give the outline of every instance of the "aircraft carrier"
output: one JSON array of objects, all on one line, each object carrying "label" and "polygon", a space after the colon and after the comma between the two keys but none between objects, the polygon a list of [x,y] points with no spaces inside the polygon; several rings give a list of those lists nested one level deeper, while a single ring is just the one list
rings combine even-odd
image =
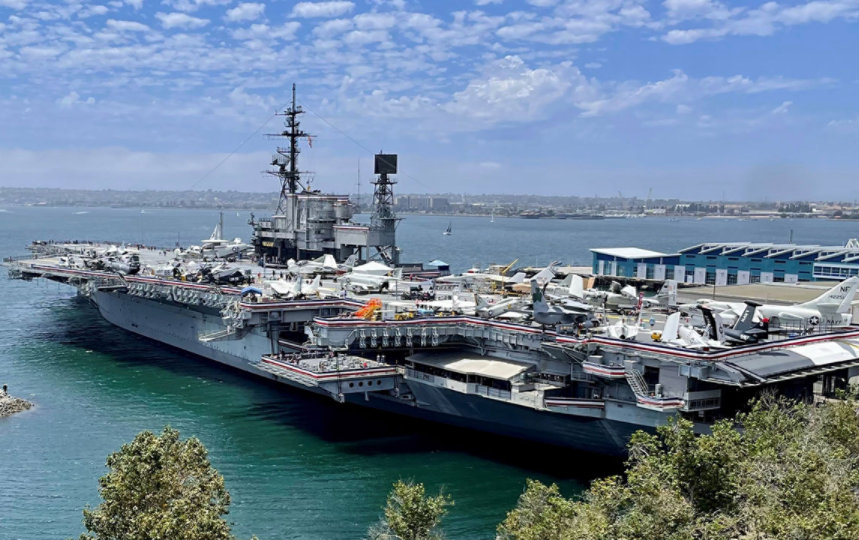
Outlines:
[{"label": "aircraft carrier", "polygon": [[[603,454],[622,455],[630,435],[638,429],[652,429],[674,417],[689,418],[702,433],[717,419],[733,415],[763,390],[806,400],[835,395],[859,369],[859,328],[843,315],[853,300],[859,279],[848,280],[798,308],[780,308],[778,326],[755,314],[762,308],[749,301],[739,314],[733,306],[690,306],[702,323],[667,297],[646,300],[630,292],[600,292],[583,289],[579,276],[558,281],[553,268],[507,276],[510,266],[468,271],[464,275],[412,280],[400,262],[395,240],[397,218],[391,207],[396,155],[377,155],[373,219],[366,225],[352,223],[347,198],[322,194],[302,184],[297,143],[302,137],[293,93],[293,105],[285,111],[287,148],[279,148],[271,162],[282,186],[280,203],[273,217],[253,220],[254,238],[249,245],[222,241],[218,230],[200,246],[174,250],[88,243],[33,242],[29,256],[4,260],[10,278],[30,280],[40,278],[68,284],[93,303],[105,319],[122,329],[293,388],[328,396],[338,402],[446,424]],[[630,311],[612,295],[635,298],[633,316],[607,314],[610,305]]]}]

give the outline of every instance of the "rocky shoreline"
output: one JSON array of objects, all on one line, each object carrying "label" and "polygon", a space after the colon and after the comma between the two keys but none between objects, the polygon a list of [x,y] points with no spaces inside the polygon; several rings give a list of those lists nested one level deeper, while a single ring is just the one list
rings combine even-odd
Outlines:
[{"label": "rocky shoreline", "polygon": [[26,400],[8,395],[5,385],[0,391],[0,419],[22,411],[29,410],[33,405],[32,403]]}]

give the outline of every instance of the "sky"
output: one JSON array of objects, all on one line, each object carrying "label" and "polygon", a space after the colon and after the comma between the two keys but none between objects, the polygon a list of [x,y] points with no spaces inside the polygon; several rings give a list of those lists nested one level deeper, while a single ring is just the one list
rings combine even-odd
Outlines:
[{"label": "sky", "polygon": [[370,190],[373,152],[399,153],[398,193],[491,193],[672,198],[716,200],[857,200],[859,192],[859,0],[801,0],[780,2],[695,0],[353,0],[246,2],[235,0],[137,0],[83,1],[0,0],[0,186],[112,189],[190,189],[277,191],[277,179],[263,173],[279,140],[265,136],[283,129],[282,118],[273,114],[288,104],[293,82],[303,109],[302,128],[315,135],[311,147],[304,141],[299,167],[312,173],[314,188],[341,193]]}]

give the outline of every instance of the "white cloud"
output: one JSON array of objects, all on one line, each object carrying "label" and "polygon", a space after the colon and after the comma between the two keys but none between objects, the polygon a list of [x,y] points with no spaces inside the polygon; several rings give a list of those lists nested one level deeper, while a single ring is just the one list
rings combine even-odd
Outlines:
[{"label": "white cloud", "polygon": [[[672,77],[664,80],[638,85],[627,83],[620,85],[612,91],[603,91],[599,98],[591,101],[580,101],[575,104],[583,110],[583,116],[596,116],[617,112],[638,106],[648,102],[665,103],[678,103],[677,113],[681,112],[680,105],[691,101],[721,94],[734,93],[753,94],[772,91],[793,91],[806,89],[831,83],[829,79],[803,79],[763,78],[753,79],[738,75],[729,77],[713,76],[693,79],[680,70],[675,70]],[[787,110],[791,102],[786,102],[781,105]]]},{"label": "white cloud", "polygon": [[262,16],[265,10],[265,4],[259,3],[239,3],[236,7],[226,11],[225,19],[232,22],[247,21],[254,20]]},{"label": "white cloud", "polygon": [[502,0],[475,0],[475,4],[478,6],[484,6],[488,5],[493,4],[499,5],[504,1]]},{"label": "white cloud", "polygon": [[774,108],[770,113],[776,115],[781,114],[787,114],[793,102],[791,101],[784,101],[778,106]]},{"label": "white cloud", "polygon": [[674,21],[700,18],[705,19],[721,20],[729,17],[734,14],[741,12],[744,8],[739,8],[732,10],[728,8],[721,3],[713,0],[665,0],[663,4],[666,9],[668,17]]},{"label": "white cloud", "polygon": [[121,31],[138,32],[146,32],[150,31],[150,28],[144,24],[134,21],[118,20],[110,19],[106,21],[106,27],[112,30],[123,32]]},{"label": "white cloud", "polygon": [[27,7],[27,0],[0,0],[0,7],[4,7],[9,8],[15,10],[21,10]]},{"label": "white cloud", "polygon": [[231,103],[244,109],[251,108],[273,110],[278,104],[274,98],[270,96],[264,96],[248,93],[243,87],[237,87],[230,92],[228,96]]},{"label": "white cloud", "polygon": [[315,27],[313,31],[314,35],[321,38],[330,38],[344,33],[354,27],[354,25],[352,21],[348,19],[334,19],[323,22]]},{"label": "white cloud", "polygon": [[[524,40],[553,45],[591,43],[600,39],[604,34],[617,30],[622,27],[641,27],[651,24],[651,14],[636,0],[594,0],[587,2],[568,2],[557,5],[546,15],[537,16],[535,12],[513,11],[505,17],[503,26],[498,29],[497,35],[504,40]],[[554,6],[555,2],[539,2],[540,6]]]},{"label": "white cloud", "polygon": [[307,18],[322,18],[337,17],[350,12],[354,9],[354,3],[350,1],[345,1],[338,0],[334,1],[312,2],[299,2],[293,8],[291,15],[292,17]]},{"label": "white cloud", "polygon": [[772,1],[763,4],[755,9],[736,8],[731,10],[718,2],[707,0],[666,0],[665,4],[671,24],[684,20],[705,18],[712,21],[714,26],[682,29],[671,29],[662,36],[663,41],[673,45],[686,44],[705,39],[716,39],[731,35],[750,36],[768,36],[783,28],[808,23],[826,23],[836,19],[855,20],[859,19],[859,3],[854,0],[813,0],[804,4],[792,6],[784,6]]},{"label": "white cloud", "polygon": [[366,13],[355,16],[353,20],[356,26],[360,30],[371,30],[388,29],[394,27],[397,21],[396,17],[390,13]]},{"label": "white cloud", "polygon": [[832,120],[827,123],[827,127],[832,128],[843,131],[851,131],[856,130],[859,126],[859,115],[855,116],[856,117],[836,120]]},{"label": "white cloud", "polygon": [[65,52],[66,49],[63,47],[47,45],[40,45],[38,46],[29,46],[21,47],[19,50],[20,56],[29,61],[36,61],[50,59],[54,58]]},{"label": "white cloud", "polygon": [[143,4],[143,0],[125,0],[125,4],[132,6],[135,10],[139,10],[141,9]]},{"label": "white cloud", "polygon": [[586,80],[574,67],[567,63],[549,68],[530,69],[519,56],[507,56],[488,65],[484,70],[483,75],[470,81],[465,89],[454,94],[451,102],[443,106],[446,111],[458,117],[486,121],[493,123],[506,121],[523,122],[543,118],[549,108],[571,93],[575,94],[587,85]]},{"label": "white cloud", "polygon": [[162,26],[166,29],[177,28],[191,29],[203,27],[210,22],[206,19],[193,17],[183,13],[164,13],[160,12],[155,15],[161,22]]},{"label": "white cloud", "polygon": [[183,12],[192,12],[206,6],[216,6],[230,4],[233,0],[162,0],[163,3]]},{"label": "white cloud", "polygon": [[247,28],[242,28],[234,30],[231,34],[234,39],[243,40],[250,40],[252,39],[266,41],[274,39],[285,40],[290,40],[294,38],[296,33],[300,27],[300,23],[294,21],[290,21],[278,27],[271,27],[265,24],[254,24]]},{"label": "white cloud", "polygon": [[91,6],[87,6],[80,10],[77,14],[78,18],[82,19],[94,16],[100,16],[105,14],[109,12],[109,10],[106,6],[100,5],[93,5]]},{"label": "white cloud", "polygon": [[71,107],[75,105],[82,104],[91,105],[95,103],[95,99],[93,97],[89,97],[85,100],[81,100],[79,95],[76,91],[71,91],[70,93],[60,99],[56,100],[56,103],[65,108]]}]

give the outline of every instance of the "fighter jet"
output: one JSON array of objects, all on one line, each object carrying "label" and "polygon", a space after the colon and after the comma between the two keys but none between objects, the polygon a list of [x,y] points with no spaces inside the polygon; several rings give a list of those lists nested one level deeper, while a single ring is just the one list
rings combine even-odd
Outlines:
[{"label": "fighter jet", "polygon": [[[757,305],[754,318],[759,321],[766,319],[772,329],[785,326],[804,328],[822,325],[834,327],[848,326],[851,322],[851,306],[859,284],[859,277],[854,276],[838,284],[811,301],[794,305]],[[720,313],[724,321],[729,323],[739,319],[746,310],[746,304],[733,302],[719,302],[701,298],[696,304],[685,304],[680,306],[681,311],[690,312],[702,305]]]},{"label": "fighter jet", "polygon": [[378,262],[371,261],[363,265],[353,267],[349,273],[338,278],[339,285],[352,292],[357,293],[381,292],[390,288],[390,283],[392,279],[400,280],[402,276],[402,269],[394,269]]},{"label": "fighter jet", "polygon": [[301,275],[305,276],[318,274],[327,275],[332,275],[337,273],[339,269],[338,264],[331,254],[326,254],[312,260],[306,260],[296,261],[290,258],[287,264],[287,271],[294,275]]},{"label": "fighter jet", "polygon": [[548,304],[544,298],[544,291],[540,287],[536,279],[531,281],[532,298],[533,308],[533,320],[538,323],[544,325],[552,326],[560,324],[572,324],[585,323],[590,320],[589,314],[571,311],[562,307]]},{"label": "fighter jet", "polygon": [[511,311],[515,310],[521,305],[522,299],[519,297],[514,297],[503,299],[493,303],[488,302],[485,297],[475,294],[475,312],[478,316],[490,319],[500,317]]},{"label": "fighter jet", "polygon": [[584,290],[583,285],[583,279],[579,276],[573,276],[570,284],[569,293],[572,297],[588,302],[591,306],[604,308],[613,311],[618,312],[634,310],[638,307],[638,297],[636,289],[631,286],[622,287],[618,282],[612,282],[611,287],[609,291],[601,291],[592,289]]},{"label": "fighter jet", "polygon": [[662,342],[671,344],[690,349],[722,349],[727,347],[720,339],[708,339],[701,335],[694,327],[687,325],[680,325],[680,312],[675,312],[667,317],[660,338]]},{"label": "fighter jet", "polygon": [[133,275],[138,273],[141,267],[140,262],[139,255],[136,253],[125,252],[118,256],[110,257],[105,261],[104,266],[106,268],[122,275]]},{"label": "fighter jet", "polygon": [[320,289],[321,278],[318,274],[312,281],[307,282],[300,276],[288,281],[283,279],[274,280],[267,283],[277,297],[288,299],[299,299],[309,297],[317,294]]}]

